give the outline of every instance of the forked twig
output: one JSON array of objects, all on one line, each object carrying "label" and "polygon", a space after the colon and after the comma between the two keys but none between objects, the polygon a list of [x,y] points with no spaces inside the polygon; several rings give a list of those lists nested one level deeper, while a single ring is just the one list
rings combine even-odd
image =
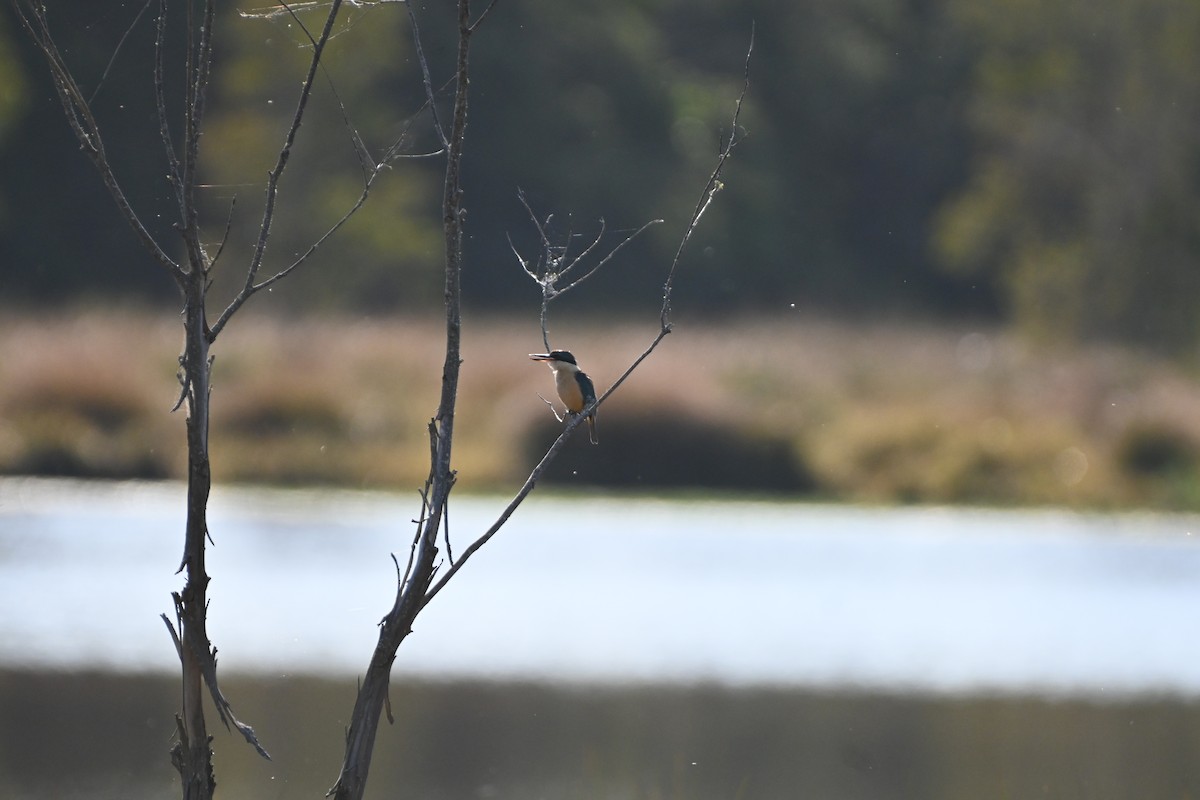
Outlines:
[{"label": "forked twig", "polygon": [[[293,117],[285,135],[283,144],[279,151],[275,165],[268,174],[264,211],[251,261],[247,268],[245,281],[242,288],[213,324],[209,336],[210,342],[214,341],[230,318],[251,296],[293,270],[304,258],[299,260],[267,281],[257,283],[256,278],[262,264],[275,213],[279,182],[286,167],[311,94],[315,76],[321,61],[321,57],[331,35],[342,0],[332,0],[329,11],[319,38],[314,41],[312,54]],[[309,253],[315,251],[317,244],[309,248]],[[355,210],[361,206],[361,202],[355,205]]]},{"label": "forked twig", "polygon": [[[215,340],[235,312],[253,295],[272,286],[298,269],[344,226],[366,203],[377,180],[390,163],[399,158],[425,158],[442,154],[440,150],[429,153],[403,154],[401,150],[416,116],[410,119],[377,162],[372,159],[358,132],[350,122],[348,113],[320,57],[331,35],[333,20],[339,0],[331,3],[330,14],[320,35],[315,38],[301,22],[300,26],[309,40],[313,55],[295,114],[274,168],[268,176],[267,200],[253,257],[242,288],[212,325],[210,339]],[[272,225],[279,178],[288,161],[291,146],[311,90],[317,66],[329,81],[363,173],[363,183],[358,197],[344,213],[292,261],[264,279],[257,280],[267,239]],[[351,5],[372,5],[405,0],[375,0]],[[282,13],[289,13],[299,23],[292,6],[284,3]],[[427,106],[436,114],[431,94],[417,115]]]},{"label": "forked twig", "polygon": [[[189,647],[188,652],[197,659],[201,666],[201,673],[208,688],[219,718],[226,727],[236,729],[251,746],[265,759],[271,760],[271,756],[260,743],[254,730],[251,726],[238,720],[232,709],[231,705],[219,688],[216,673],[216,648],[205,648],[198,653],[195,648]],[[185,646],[175,625],[164,612],[160,616],[168,630],[181,661],[185,659]],[[176,605],[177,622],[180,630],[184,630],[181,620],[183,600],[178,593],[173,593]]]},{"label": "forked twig", "polygon": [[548,352],[551,348],[549,343],[548,326],[548,309],[551,302],[580,285],[613,260],[622,249],[652,226],[663,223],[661,219],[651,220],[635,230],[613,247],[581,276],[561,286],[560,282],[569,277],[599,245],[604,237],[607,227],[604,218],[599,219],[599,230],[588,245],[576,256],[567,263],[572,234],[568,233],[562,245],[555,245],[546,229],[553,217],[547,217],[545,224],[540,220],[531,207],[523,191],[518,190],[518,197],[538,233],[542,252],[535,265],[524,257],[508,237],[509,246],[524,272],[541,287],[542,295],[540,318],[543,343]]}]

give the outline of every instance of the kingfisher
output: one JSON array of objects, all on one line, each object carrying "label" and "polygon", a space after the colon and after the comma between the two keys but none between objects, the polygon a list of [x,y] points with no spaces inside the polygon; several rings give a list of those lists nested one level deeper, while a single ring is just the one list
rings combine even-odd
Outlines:
[{"label": "kingfisher", "polygon": [[[547,363],[554,374],[556,390],[560,399],[571,414],[581,413],[587,406],[596,400],[595,388],[591,378],[579,368],[575,357],[570,351],[556,350],[549,353],[529,355],[530,359]],[[591,444],[598,444],[595,425],[595,409],[586,416]]]}]

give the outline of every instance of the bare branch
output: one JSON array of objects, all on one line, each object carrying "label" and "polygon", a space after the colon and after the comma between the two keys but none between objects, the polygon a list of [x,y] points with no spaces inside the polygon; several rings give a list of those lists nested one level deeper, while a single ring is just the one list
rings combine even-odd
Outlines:
[{"label": "bare branch", "polygon": [[[350,135],[352,145],[366,180],[368,172],[376,168],[367,148],[361,137],[350,121],[348,112],[339,92],[323,60],[320,67],[341,114],[342,120]],[[285,4],[285,9],[313,47],[317,47],[317,42],[294,8]]]},{"label": "bare branch", "polygon": [[[543,287],[543,293],[547,299],[552,299],[572,289],[590,277],[615,257],[618,252],[652,225],[661,224],[662,220],[652,220],[644,224],[613,248],[583,275],[561,288],[556,284],[566,277],[588,257],[602,241],[607,230],[604,218],[599,219],[599,231],[583,251],[564,266],[573,234],[568,233],[564,245],[555,245],[547,234],[545,226],[532,210],[523,191],[518,190],[518,196],[538,232],[543,251],[537,272],[530,268],[529,263],[516,249],[509,238],[510,246],[527,274]],[[547,217],[547,225],[553,217]]]},{"label": "bare branch", "polygon": [[[606,220],[602,216],[598,221],[599,227],[597,233],[590,243],[584,248],[580,254],[573,259],[565,266],[558,269],[558,278],[564,278],[577,266],[581,263],[583,259],[597,247],[605,235],[607,228]],[[559,263],[566,261],[574,235],[573,230],[569,229],[565,237],[558,259]]]},{"label": "bare branch", "polygon": [[[214,340],[229,319],[253,294],[278,278],[256,284],[257,273],[262,263],[274,218],[279,182],[289,160],[296,136],[304,116],[324,49],[332,32],[342,0],[332,0],[321,34],[313,46],[313,52],[292,119],[274,167],[268,174],[264,211],[256,243],[243,287],[222,313],[212,329],[209,340]],[[281,273],[278,277],[291,271],[294,266]],[[319,242],[311,247],[309,251],[317,249]]]},{"label": "bare branch", "polygon": [[[359,211],[368,200],[370,192],[379,176],[383,165],[389,160],[399,157],[396,152],[404,137],[400,137],[385,153],[385,161],[379,165],[371,167],[366,175],[364,184],[358,197],[349,209],[303,252],[289,264],[266,279],[250,286],[249,295],[267,288],[286,277],[298,268],[314,254],[323,244],[333,236]],[[232,303],[222,314],[212,329],[212,335],[214,339],[240,304],[235,297],[236,306]],[[404,157],[428,157],[439,153],[410,155]]]},{"label": "bare branch", "polygon": [[456,83],[443,186],[442,212],[444,240],[445,310],[445,355],[442,373],[442,389],[437,413],[431,424],[431,462],[427,493],[423,497],[423,507],[429,511],[413,541],[412,571],[398,591],[392,608],[381,621],[379,637],[357,699],[347,734],[345,758],[339,775],[329,794],[341,800],[359,800],[364,791],[380,716],[386,699],[391,667],[398,647],[411,631],[411,624],[423,606],[425,595],[437,571],[437,535],[448,507],[448,498],[456,480],[451,460],[461,356],[461,281],[465,212],[462,201],[461,170],[468,111],[470,35],[470,0],[457,0],[458,44],[455,71]]},{"label": "bare branch", "polygon": [[233,221],[233,216],[236,205],[237,198],[235,194],[231,200],[223,234],[216,251],[209,261],[208,266],[210,270],[214,267],[222,254],[227,243],[232,229]]},{"label": "bare branch", "polygon": [[511,236],[506,234],[506,236],[510,249],[527,275],[536,282],[540,282],[539,276],[530,268],[529,263],[521,254],[517,249],[515,245],[512,241]]},{"label": "bare branch", "polygon": [[180,385],[180,392],[176,401],[170,410],[170,413],[174,413],[182,407],[188,396],[190,387],[190,383],[184,365],[184,358],[181,354],[179,358],[179,369],[177,372],[177,379]]},{"label": "bare branch", "polygon": [[450,147],[450,142],[445,133],[438,114],[435,94],[433,90],[429,67],[423,51],[418,23],[414,10],[408,0],[402,0],[410,20],[415,50],[422,75],[423,83],[436,132],[443,149],[447,151]]},{"label": "bare branch", "polygon": [[[286,277],[294,271],[306,261],[356,213],[367,201],[370,189],[374,182],[374,174],[371,179],[361,192],[354,204],[327,230],[293,261],[288,265],[266,279],[250,286],[246,295],[246,300],[252,294],[267,288]],[[217,324],[213,326],[213,338],[219,331],[227,322],[229,317],[236,308],[232,303],[221,316]],[[240,307],[236,297],[234,302]]]},{"label": "bare branch", "polygon": [[234,715],[232,707],[219,688],[216,675],[216,651],[214,647],[206,658],[202,659],[203,675],[219,717],[228,729],[231,726],[240,733],[243,737],[264,759],[271,760],[271,756],[261,744],[253,727],[241,721]]},{"label": "bare branch", "polygon": [[187,66],[185,125],[181,171],[182,180],[180,214],[183,227],[182,232],[191,270],[206,274],[209,264],[200,239],[197,205],[195,201],[196,179],[200,143],[212,57],[212,34],[214,11],[214,0],[205,0],[199,34],[195,32],[194,12],[191,4],[188,5]]},{"label": "bare branch", "polygon": [[674,277],[684,249],[715,196],[723,187],[720,177],[735,145],[740,142],[739,135],[740,131],[739,120],[745,96],[749,90],[750,78],[750,65],[754,47],[755,29],[752,23],[750,39],[744,62],[743,86],[736,101],[731,123],[731,130],[728,138],[718,154],[717,162],[709,178],[681,239],[668,271],[668,275],[663,288],[663,299],[660,316],[660,326],[664,331],[670,328],[671,297]]},{"label": "bare branch", "polygon": [[553,401],[545,397],[541,394],[537,392],[537,396],[549,407],[557,422],[563,423],[564,417],[560,415],[554,405]]},{"label": "bare branch", "polygon": [[166,17],[167,5],[166,0],[160,0],[156,28],[154,74],[155,103],[159,123],[160,135],[168,162],[169,171],[168,178],[175,192],[177,206],[182,208],[184,204],[184,191],[180,165],[175,149],[173,137],[170,129],[169,118],[165,94],[164,60],[166,29]]},{"label": "bare branch", "polygon": [[[319,65],[328,82],[338,104],[363,174],[363,184],[359,195],[350,208],[291,262],[263,280],[256,280],[269,232],[278,177],[287,161],[287,154],[297,128],[311,83],[307,83],[279,160],[268,180],[268,203],[255,252],[242,289],[222,312],[211,328],[210,340],[215,340],[235,312],[254,294],[271,286],[291,274],[311,257],[364,206],[375,183],[382,171],[390,162],[399,158],[426,158],[439,155],[443,152],[408,154],[400,152],[417,115],[411,118],[393,142],[387,147],[378,163],[373,161],[357,130],[351,124],[347,110],[328,72],[318,58],[332,32],[332,15],[337,10],[332,8],[320,38],[314,38],[305,26],[300,24],[314,51],[313,67]],[[286,10],[278,13],[290,13],[300,23],[291,6],[285,5]],[[431,95],[416,115],[426,106],[433,107]],[[360,3],[355,5],[372,5],[375,3]],[[315,73],[310,68],[309,79]]]},{"label": "bare branch", "polygon": [[475,21],[475,22],[468,25],[466,29],[468,34],[473,34],[479,26],[497,4],[498,0],[491,0],[488,5]]},{"label": "bare branch", "polygon": [[89,104],[94,102],[116,61],[118,56],[126,41],[146,11],[153,2],[153,0],[146,0],[146,2],[137,13],[129,26],[119,40],[97,84],[92,93],[88,98]]},{"label": "bare branch", "polygon": [[[548,254],[551,250],[552,246],[550,239],[546,233],[542,223],[533,211],[527,200],[524,190],[518,189],[518,197],[523,206],[526,210],[531,220],[538,231],[544,253]],[[549,222],[550,218],[548,218],[547,223]]]},{"label": "bare branch", "polygon": [[580,414],[571,418],[558,437],[532,471],[522,486],[510,501],[493,524],[466,549],[460,557],[426,593],[421,604],[421,609],[434,598],[468,561],[470,557],[488,542],[504,525],[535,487],[537,481],[557,455],[576,426],[585,418]]},{"label": "bare branch", "polygon": [[[576,427],[626,380],[653,352],[670,332],[670,328],[663,328],[651,343],[607,390],[594,402],[577,414],[569,415],[563,430],[528,477],[525,482],[492,525],[468,547],[426,594],[422,604],[422,608],[430,602],[466,563],[470,557],[488,542],[507,522],[511,516],[533,490],[544,471],[555,458]],[[553,409],[553,404],[543,397],[543,401]],[[555,411],[556,418],[561,419]]]},{"label": "bare branch", "polygon": [[122,215],[151,254],[178,282],[184,277],[184,269],[170,257],[144,225],[123,191],[107,157],[97,120],[93,116],[89,105],[57,46],[50,31],[43,4],[24,0],[13,0],[14,7],[22,23],[47,61],[56,91],[68,123],[85,153],[100,173],[102,180]]},{"label": "bare branch", "polygon": [[555,245],[547,232],[546,227],[554,217],[549,215],[544,225],[532,209],[523,191],[518,190],[518,197],[538,232],[542,248],[536,269],[521,255],[509,237],[509,245],[525,273],[541,287],[542,297],[540,316],[543,343],[547,350],[551,350],[548,332],[548,311],[550,302],[581,284],[609,262],[628,244],[653,225],[660,224],[663,220],[652,220],[644,224],[620,242],[580,277],[560,288],[558,283],[565,278],[589,256],[600,244],[606,233],[606,224],[603,218],[599,220],[600,228],[596,235],[581,253],[564,266],[573,234],[568,232],[564,245]]},{"label": "bare branch", "polygon": [[[166,624],[181,658],[185,659],[189,654],[198,661],[205,684],[207,685],[219,718],[227,728],[233,726],[264,759],[270,760],[270,756],[260,743],[252,727],[238,720],[233,712],[232,707],[219,688],[216,672],[216,649],[207,646],[207,638],[202,626],[197,630],[195,626],[179,624],[183,634],[184,642],[164,613],[161,616]],[[177,618],[184,618],[184,601],[180,593],[173,593],[176,607]],[[185,654],[184,647],[190,652]]]},{"label": "bare branch", "polygon": [[450,520],[448,499],[444,502],[443,513],[443,520],[442,531],[447,550],[447,558],[452,567],[455,562],[452,550],[450,536]]},{"label": "bare branch", "polygon": [[[303,2],[283,3],[274,6],[238,11],[239,16],[246,18],[270,19],[282,16],[292,15],[296,12],[314,10],[331,5],[329,0],[307,0]],[[408,0],[346,0],[345,5],[356,8],[363,8],[380,5],[394,4],[406,2]]]},{"label": "bare branch", "polygon": [[165,612],[160,615],[167,628],[172,639],[178,655],[182,659],[183,657],[182,645],[175,626]]},{"label": "bare branch", "polygon": [[649,346],[641,353],[610,387],[599,396],[595,402],[584,409],[577,416],[581,418],[585,417],[594,410],[622,385],[625,381],[638,367],[645,359],[649,357],[662,341],[671,331],[671,327],[667,326],[661,329]]},{"label": "bare branch", "polygon": [[[664,221],[660,219],[648,221],[624,239],[586,273],[582,276],[556,292],[556,296],[563,294],[573,289],[594,274],[616,256],[618,252],[647,229]],[[585,256],[599,241],[599,237],[580,257]],[[576,265],[578,259],[561,274],[564,274]]]}]

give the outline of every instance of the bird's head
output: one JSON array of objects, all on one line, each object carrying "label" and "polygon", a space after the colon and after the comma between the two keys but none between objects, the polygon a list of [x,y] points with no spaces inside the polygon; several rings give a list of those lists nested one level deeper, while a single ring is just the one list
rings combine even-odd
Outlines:
[{"label": "bird's head", "polygon": [[549,353],[541,354],[529,354],[531,360],[554,363],[564,363],[576,366],[578,365],[574,356],[570,351],[562,350],[556,350]]}]

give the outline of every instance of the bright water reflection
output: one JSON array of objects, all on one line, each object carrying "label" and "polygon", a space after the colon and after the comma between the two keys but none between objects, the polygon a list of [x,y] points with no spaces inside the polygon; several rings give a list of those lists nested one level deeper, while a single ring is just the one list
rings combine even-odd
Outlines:
[{"label": "bright water reflection", "polygon": [[[533,499],[428,608],[397,659],[397,670],[429,675],[603,680],[715,681],[813,686],[859,686],[891,690],[1072,692],[1098,695],[1148,691],[1200,694],[1200,646],[1190,632],[1200,601],[1200,554],[1195,517],[839,507],[781,504]],[[181,544],[183,487],[175,484],[104,484],[6,480],[0,486],[0,665],[173,671],[175,657],[159,614],[169,609]],[[375,642],[375,624],[392,602],[396,575],[390,552],[404,562],[417,503],[398,497],[340,492],[268,492],[217,488],[213,496],[210,630],[226,671],[360,673]],[[501,510],[501,499],[460,497],[451,506],[451,537],[456,553]]]}]

